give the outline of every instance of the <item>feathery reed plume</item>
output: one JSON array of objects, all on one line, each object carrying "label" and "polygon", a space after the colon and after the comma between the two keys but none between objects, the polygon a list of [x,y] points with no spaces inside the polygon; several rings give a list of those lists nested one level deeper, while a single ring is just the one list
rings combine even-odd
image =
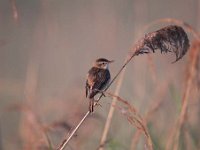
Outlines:
[{"label": "feathery reed plume", "polygon": [[[189,41],[187,35],[184,30],[180,27],[178,26],[172,25],[163,28],[154,32],[146,34],[145,37],[138,41],[135,47],[134,48],[136,49],[130,59],[130,61],[133,56],[138,55],[146,53],[155,52],[155,50],[160,49],[162,54],[164,51],[165,53],[169,52],[173,52],[176,56],[176,58],[175,62],[182,58],[186,53],[189,47]],[[106,138],[111,121],[114,110],[114,109],[115,108],[111,107],[107,118],[104,130],[102,136],[101,140],[100,145],[103,145],[106,140]],[[117,88],[116,92],[117,92],[121,84],[123,76],[122,75],[119,81],[119,84],[117,84]],[[116,104],[116,100],[115,99],[112,103],[112,104]],[[103,146],[102,146],[98,149],[100,150],[103,150]],[[155,75],[154,73],[153,79],[156,80]],[[151,63],[151,67],[153,68],[152,65]],[[128,62],[129,60],[129,59],[127,60]]]},{"label": "feathery reed plume", "polygon": [[[175,62],[181,59],[186,53],[189,47],[189,41],[187,35],[183,29],[181,27],[173,25],[170,25],[154,32],[147,34],[141,39],[140,39],[132,49],[132,53],[124,64],[119,70],[117,73],[108,85],[104,91],[108,91],[107,90],[112,84],[124,69],[127,65],[132,59],[134,57],[138,55],[153,52],[155,52],[156,49],[160,49],[162,53],[163,52],[172,52],[176,55],[176,59]],[[88,111],[67,138],[64,139],[62,143],[58,148],[58,150],[63,150],[67,144],[88,116],[91,113]],[[99,101],[103,96],[103,93],[102,93],[95,104],[96,107]]]},{"label": "feathery reed plume", "polygon": [[[182,128],[181,122],[184,122],[183,116],[185,116],[187,111],[187,106],[189,94],[188,92],[191,87],[186,86],[186,88],[184,94],[182,105],[182,108],[180,116],[181,116],[177,122],[177,123],[170,134],[168,139],[168,143],[166,145],[166,149],[168,150],[172,148],[174,146],[174,149],[177,149],[178,147],[177,143],[175,146],[174,145],[174,139],[175,133],[173,132],[176,132],[176,137],[177,141],[179,138],[180,130],[179,132],[181,126]],[[187,23],[180,20],[175,19],[171,18],[163,18],[165,19],[160,19],[155,21],[151,23],[145,27],[146,29],[152,27],[150,26],[155,26],[156,24],[165,23],[171,23],[184,27],[184,28],[187,32],[191,33],[192,37],[195,39],[196,43],[195,45],[197,46],[200,40],[200,33],[198,31],[188,24]],[[198,60],[199,62],[199,56],[195,56],[195,54],[192,55],[195,57],[197,57],[196,64],[197,64],[196,69],[197,72],[199,70],[197,69],[199,65]],[[191,71],[193,67],[189,67],[188,70],[188,71],[190,70]],[[188,79],[186,84],[189,84],[189,77],[186,79]],[[195,47],[193,42],[192,47],[194,46]],[[192,75],[190,74],[190,72],[188,76]],[[195,74],[198,76],[198,73]],[[196,60],[192,60],[190,61],[194,61]],[[196,54],[199,55],[199,54],[200,53]],[[199,83],[197,82],[196,82],[197,84]],[[178,141],[175,142],[178,143]],[[192,92],[191,90],[190,92]],[[191,63],[190,64],[191,66]],[[181,118],[183,119],[180,119]]]},{"label": "feathery reed plume", "polygon": [[186,53],[189,47],[189,41],[187,35],[183,29],[184,28],[174,25],[170,25],[154,32],[149,33],[145,35],[145,37],[138,41],[137,46],[137,48],[135,52],[136,55],[153,52],[154,53],[156,49],[160,49],[161,53],[165,52],[165,53],[169,52],[173,52],[176,56],[176,58],[175,62],[182,58]]}]

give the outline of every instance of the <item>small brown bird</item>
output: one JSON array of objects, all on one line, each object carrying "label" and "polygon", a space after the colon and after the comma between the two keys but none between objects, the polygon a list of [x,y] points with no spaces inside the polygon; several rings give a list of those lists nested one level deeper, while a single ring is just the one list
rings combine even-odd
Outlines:
[{"label": "small brown bird", "polygon": [[108,65],[114,61],[110,61],[104,58],[100,58],[95,61],[93,66],[89,71],[87,75],[86,86],[86,97],[89,98],[89,111],[92,112],[94,111],[93,106],[94,108],[94,96],[101,91],[105,89],[109,82],[111,77],[110,74],[108,67],[110,66]]}]

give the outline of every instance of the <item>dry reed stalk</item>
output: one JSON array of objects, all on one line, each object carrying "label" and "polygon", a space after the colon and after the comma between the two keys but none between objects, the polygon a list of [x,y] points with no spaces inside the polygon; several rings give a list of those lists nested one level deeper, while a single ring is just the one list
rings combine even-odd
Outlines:
[{"label": "dry reed stalk", "polygon": [[[39,137],[37,136],[35,130],[33,133],[33,128],[37,128],[37,123],[35,123],[33,115],[31,113],[23,112],[21,116],[21,123],[20,128],[23,144],[23,148],[26,149],[33,149],[33,147],[32,147]],[[38,77],[38,66],[36,65],[37,63],[31,60],[30,61],[27,67],[26,81],[25,84],[25,102],[28,106],[32,106],[34,100],[37,83]],[[37,132],[37,129],[36,130]]]},{"label": "dry reed stalk", "polygon": [[[181,111],[178,122],[177,122],[175,126],[172,130],[170,134],[168,140],[169,138],[167,145],[166,143],[166,148],[167,150],[171,150],[171,146],[173,146],[172,142],[173,143],[175,143],[174,147],[173,148],[174,150],[178,149],[178,141],[180,134],[180,128],[182,128],[186,114],[187,111],[188,99],[191,88],[192,77],[195,71],[195,70],[194,66],[193,66],[189,68],[188,69],[189,74],[186,85],[190,85],[188,86],[190,87],[186,86],[182,102],[182,106]],[[165,23],[173,23],[184,27],[187,31],[191,33],[192,35],[196,40],[200,41],[200,33],[196,31],[193,27],[186,23],[182,21],[176,19],[168,18],[164,18],[166,19],[161,19],[153,22],[146,26],[146,29],[151,27],[152,26],[156,25],[154,24]],[[196,63],[197,59],[197,56],[194,55],[198,55],[197,50],[195,51],[197,52],[191,52],[192,57],[196,58],[195,59],[191,60],[190,64],[193,65]],[[175,138],[175,142],[174,140]]]},{"label": "dry reed stalk", "polygon": [[[69,135],[66,139],[65,137],[61,144],[57,149],[58,150],[63,150],[68,143],[71,139],[75,133],[79,128],[88,116],[89,116],[90,112],[88,110],[87,112],[78,124],[74,129]],[[120,74],[125,68],[127,64],[131,61],[134,56],[136,56],[136,54],[133,54],[133,55],[129,57],[122,67],[120,69],[118,72],[111,81],[104,91],[106,91],[112,84]],[[103,96],[103,93],[102,93],[97,100],[97,103],[96,101],[95,106],[98,106],[98,103]]]},{"label": "dry reed stalk", "polygon": [[52,149],[52,146],[49,138],[47,134],[43,128],[41,123],[37,116],[36,115],[32,110],[31,106],[34,105],[35,99],[35,95],[37,86],[38,76],[39,65],[38,62],[34,61],[32,58],[29,63],[27,68],[27,72],[25,86],[25,106],[23,105],[12,107],[15,109],[22,112],[21,118],[21,122],[20,127],[21,135],[23,143],[23,149],[36,149],[36,146],[41,146],[40,140],[42,139],[43,140],[47,143],[48,143],[49,149]]},{"label": "dry reed stalk", "polygon": [[[24,123],[22,122],[26,123],[23,125],[24,129],[23,133],[22,134],[24,138],[28,138],[29,139],[24,140],[23,138],[23,142],[26,142],[24,146],[24,149],[26,150],[27,148],[31,150],[32,149],[37,149],[36,147],[42,146],[47,147],[44,143],[45,141],[48,145],[48,149],[51,150],[53,149],[53,147],[49,138],[48,133],[47,135],[47,130],[43,126],[38,116],[34,113],[33,112],[29,106],[21,104],[15,104],[10,106],[5,110],[8,111],[18,111],[22,113],[23,115],[23,120],[20,122]],[[25,132],[28,131],[28,134]],[[27,145],[27,144],[31,144],[32,145]],[[28,137],[29,135],[29,138]]]},{"label": "dry reed stalk", "polygon": [[[101,139],[100,143],[99,150],[103,150],[104,148],[104,147],[107,137],[108,132],[110,128],[110,126],[114,112],[115,108],[114,107],[110,107],[106,122],[104,128]],[[119,77],[118,82],[117,80],[117,85],[114,93],[115,95],[119,95],[120,90],[124,76],[125,71],[124,69]],[[117,99],[114,97],[112,101],[111,106],[116,105]],[[126,58],[125,63],[127,60]]]},{"label": "dry reed stalk", "polygon": [[[40,17],[34,27],[34,29],[33,42],[32,42],[35,48],[30,54],[30,62],[28,63],[27,70],[25,85],[25,94],[24,103],[28,106],[30,110],[21,114],[21,124],[20,129],[21,127],[21,132],[24,144],[24,149],[37,149],[34,147],[38,146],[42,146],[38,144],[40,144],[40,140],[42,139],[44,144],[48,144],[50,149],[51,145],[52,144],[49,144],[50,140],[49,140],[48,136],[44,130],[38,116],[37,111],[36,109],[33,109],[33,106],[37,104],[36,94],[38,81],[39,70],[39,66],[40,62],[39,62],[42,50],[44,49],[44,45],[46,41],[46,30],[41,30],[41,23],[43,23],[47,25],[47,21],[45,17],[46,11],[45,6],[41,5],[41,11]],[[46,1],[41,1],[41,4],[45,4],[46,4]],[[49,27],[45,26],[47,27],[45,29]]]},{"label": "dry reed stalk", "polygon": [[175,131],[175,140],[174,138],[175,143],[174,150],[178,150],[180,131],[182,129],[183,125],[186,120],[187,111],[188,107],[190,92],[192,88],[192,85],[193,81],[196,71],[195,67],[196,65],[198,53],[200,52],[200,47],[199,43],[194,43],[191,48],[190,55],[190,63],[188,69],[188,77],[187,79],[186,86],[183,97],[182,102],[181,112],[179,117],[178,124]]},{"label": "dry reed stalk", "polygon": [[58,150],[63,150],[68,143],[74,135],[76,131],[77,131],[88,116],[90,113],[89,111],[88,111],[81,120],[71,133],[70,133],[68,137],[63,140],[61,144],[57,149]]},{"label": "dry reed stalk", "polygon": [[194,82],[195,86],[196,90],[195,89],[194,94],[196,92],[197,95],[200,95],[200,92],[197,91],[200,91],[200,54],[198,54],[197,58],[198,56],[196,66],[196,71],[195,82],[194,80],[195,84]]},{"label": "dry reed stalk", "polygon": [[[158,92],[159,96],[158,94],[157,98],[153,98],[157,100],[155,101],[153,101],[153,103],[151,107],[145,115],[144,119],[147,124],[150,120],[152,116],[160,107],[163,101],[164,100],[159,98],[163,96],[165,92],[167,87],[168,87],[168,83],[167,85],[168,82],[167,81],[158,86],[155,93],[156,93],[155,96]],[[141,132],[138,130],[137,130],[132,139],[131,146],[130,150],[131,149],[132,150],[136,149],[136,147],[138,143],[139,139],[141,135]]]},{"label": "dry reed stalk", "polygon": [[[153,32],[147,34],[137,42],[133,48],[132,47],[131,53],[127,60],[124,64],[119,70],[107,87],[103,92],[107,91],[107,90],[125,68],[127,65],[132,59],[134,57],[142,54],[153,53],[158,49],[162,52],[160,53],[166,53],[171,52],[175,54],[176,58],[175,62],[181,59],[186,53],[189,47],[189,41],[187,35],[183,29],[181,27],[172,25],[171,26],[167,26],[163,28]],[[67,144],[81,125],[88,116],[90,114],[89,111],[88,111],[81,120],[69,136],[68,138],[64,138],[63,143],[59,146],[58,150],[63,150]],[[102,97],[104,93],[102,93],[95,104],[95,106],[97,106],[99,101]]]},{"label": "dry reed stalk", "polygon": [[[189,41],[187,37],[187,35],[181,27],[175,26],[168,26],[166,27],[151,33],[145,35],[145,37],[139,40],[135,46],[132,51],[134,52],[133,55],[139,55],[141,54],[153,52],[154,53],[156,49],[160,49],[162,54],[162,52],[168,53],[166,52],[172,52],[176,54],[176,58],[175,62],[182,58],[185,53],[187,52],[189,45]],[[101,141],[101,145],[100,150],[103,150],[103,145],[106,140],[107,133],[110,125],[112,116],[113,116],[114,108],[110,108],[109,114],[108,116],[104,130]],[[116,103],[115,99],[112,103]]]},{"label": "dry reed stalk", "polygon": [[194,43],[193,42],[190,52],[190,62],[188,66],[188,76],[186,81],[186,85],[183,94],[182,105],[180,114],[177,122],[172,133],[169,137],[168,144],[167,142],[166,149],[168,150],[172,150],[170,149],[177,150],[178,150],[179,145],[179,141],[180,133],[184,124],[184,123],[186,120],[187,110],[188,108],[189,98],[192,87],[193,80],[195,75],[195,70],[196,72],[195,66],[197,61],[197,57],[200,50],[199,43],[198,45]]},{"label": "dry reed stalk", "polygon": [[144,120],[135,108],[134,106],[129,103],[125,100],[120,97],[108,92],[105,93],[107,94],[111,97],[116,99],[116,100],[120,102],[120,104],[119,105],[115,104],[117,105],[111,105],[116,108],[118,108],[116,109],[120,111],[120,113],[121,113],[126,117],[129,123],[135,127],[141,132],[143,133],[147,142],[147,144],[148,150],[153,150],[153,146],[152,141]]}]

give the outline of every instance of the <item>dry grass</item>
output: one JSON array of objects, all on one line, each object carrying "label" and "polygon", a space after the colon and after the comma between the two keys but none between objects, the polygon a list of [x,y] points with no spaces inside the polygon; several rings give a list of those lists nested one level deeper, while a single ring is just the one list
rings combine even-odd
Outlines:
[{"label": "dry grass", "polygon": [[[170,25],[153,32],[147,34],[137,42],[136,43],[134,47],[132,48],[130,56],[128,56],[124,64],[119,70],[107,87],[105,91],[109,88],[116,79],[122,72],[132,59],[136,56],[143,54],[150,53],[154,53],[158,48],[161,52],[162,53],[166,53],[171,52],[175,54],[176,58],[175,62],[179,60],[185,55],[188,50],[189,46],[189,41],[187,35],[184,30],[180,27],[175,25]],[[149,149],[153,149],[151,140],[149,135],[146,129],[141,121],[135,118],[130,115],[130,117],[126,112],[125,115],[129,121],[133,124],[138,128],[143,130],[144,131],[147,138],[148,144]],[[85,120],[89,115],[89,111],[88,111],[81,120],[71,133],[69,134],[68,138],[64,138],[63,142],[62,143],[58,148],[58,150],[63,150],[68,143]],[[99,149],[102,150],[103,148],[110,125],[112,117],[114,112],[114,108],[111,108],[108,117],[104,130],[102,138],[100,144],[101,145]],[[116,91],[118,94],[123,78],[121,78],[118,83],[118,87]],[[103,92],[98,99],[95,105],[96,107],[103,95]],[[116,104],[116,100],[114,100],[112,104]],[[129,106],[126,101],[121,100]],[[118,97],[112,96],[116,99]],[[120,106],[117,108],[121,110]],[[134,124],[137,122],[139,125]],[[132,108],[131,105],[130,108]]]},{"label": "dry grass", "polygon": [[[151,138],[148,130],[146,126],[145,120],[138,112],[136,108],[127,101],[123,99],[120,97],[108,92],[105,92],[107,95],[113,99],[113,97],[116,101],[120,102],[118,103],[112,104],[111,107],[113,107],[117,109],[127,120],[132,126],[138,128],[137,133],[143,133],[147,142],[147,148],[149,150],[153,150],[153,146]],[[160,103],[157,104],[157,105],[152,108],[151,112],[147,114],[151,115],[150,113],[154,113],[152,111],[154,111],[159,107]],[[106,141],[103,143],[101,143],[98,149],[100,149],[105,146],[107,142]],[[146,146],[146,145],[144,145],[144,149]]]},{"label": "dry grass", "polygon": [[[155,95],[152,101],[153,101],[153,103],[149,108],[148,112],[145,114],[144,119],[146,123],[150,122],[151,119],[154,115],[160,108],[163,102],[163,99],[160,97],[163,97],[166,92],[166,90],[168,86],[168,82],[167,81],[162,84],[163,85],[158,86],[155,92]],[[129,149],[133,150],[136,149],[137,146],[141,135],[141,133],[139,130],[135,132],[133,136],[131,144],[131,148]]]},{"label": "dry grass", "polygon": [[178,150],[179,148],[179,143],[180,133],[183,129],[183,126],[184,124],[187,120],[187,113],[189,101],[190,100],[189,98],[193,85],[194,78],[196,75],[196,69],[195,69],[198,62],[198,58],[200,53],[200,42],[198,41],[194,42],[193,43],[190,50],[190,57],[188,67],[186,73],[188,74],[187,77],[186,82],[185,89],[183,93],[183,96],[181,110],[178,120],[174,129],[169,137],[169,141],[167,145],[166,144],[166,149],[169,150],[173,149],[174,150]]},{"label": "dry grass", "polygon": [[135,127],[141,132],[143,133],[146,139],[147,143],[148,150],[153,150],[153,146],[151,138],[148,130],[146,126],[146,124],[143,118],[138,112],[136,108],[127,101],[118,96],[115,95],[111,93],[106,92],[110,97],[114,98],[119,102],[121,103],[115,105],[111,105],[116,108],[116,109],[120,111],[121,114],[125,116],[129,123]]},{"label": "dry grass", "polygon": [[[172,52],[176,57],[176,61],[182,58],[187,52],[189,46],[189,42],[186,34],[182,27],[194,37],[194,40],[189,51],[189,62],[186,68],[187,77],[185,82],[183,91],[179,90],[182,94],[182,102],[180,106],[180,113],[175,114],[175,121],[173,122],[171,127],[167,124],[167,119],[164,129],[171,128],[171,133],[161,142],[157,139],[160,143],[166,142],[164,146],[166,150],[176,150],[180,149],[180,144],[183,137],[185,144],[185,150],[194,149],[199,149],[200,145],[195,143],[200,137],[194,133],[190,134],[193,127],[186,126],[190,123],[188,118],[192,117],[188,111],[188,109],[192,107],[189,102],[199,99],[200,79],[199,73],[200,69],[200,34],[188,24],[179,20],[169,18],[156,21],[148,25],[146,28],[150,28],[156,24],[165,23],[172,23],[178,25],[178,26],[171,25],[147,34],[137,42],[131,50],[130,54],[123,65],[115,76],[106,90],[110,87],[113,82],[119,77],[117,84],[116,82],[117,87],[114,93],[104,92],[113,99],[107,119],[104,130],[99,134],[98,139],[102,133],[101,141],[99,145],[98,149],[103,150],[109,144],[111,140],[107,138],[108,133],[111,132],[111,124],[115,109],[121,113],[125,118],[118,117],[120,121],[126,119],[133,127],[137,129],[131,137],[130,149],[133,150],[137,149],[143,136],[145,138],[145,142],[142,148],[150,150],[157,149],[154,145],[155,136],[151,133],[152,128],[148,126],[148,123],[152,121],[152,118],[156,118],[156,121],[152,123],[156,128],[157,115],[165,110],[161,109],[168,91],[170,79],[163,81],[158,80],[158,74],[156,71],[156,66],[152,57],[149,55],[147,61],[151,78],[156,87],[150,87],[154,89],[154,96],[148,99],[145,99],[147,102],[151,98],[150,103],[147,113],[143,115],[135,107],[136,99],[131,97],[134,101],[134,105],[119,96],[121,85],[124,80],[124,70],[131,60],[136,56],[147,53],[155,53],[158,49],[163,53]],[[84,110],[81,105],[76,107],[71,107],[75,103],[59,103],[60,98],[56,97],[56,102],[49,101],[43,104],[42,105],[37,96],[37,91],[39,80],[39,64],[36,58],[32,56],[27,67],[24,93],[24,104],[20,103],[15,105],[10,105],[9,109],[6,113],[6,115],[13,111],[20,112],[19,129],[20,141],[22,146],[19,148],[26,150],[51,150],[58,146],[57,150],[62,150],[67,146],[68,149],[79,149],[86,144],[89,140],[94,139],[90,134],[95,130],[99,130],[99,126],[96,126],[94,120],[104,120],[96,115],[96,113],[91,115],[87,111],[84,115]],[[46,26],[48,34],[53,37],[54,32],[51,32],[52,26],[54,26],[54,30],[59,30],[58,27],[57,20],[54,20],[54,25],[48,27],[49,22],[47,20],[51,20],[52,14],[49,14],[45,21],[38,23],[34,38],[39,39],[35,44],[40,48],[43,48],[43,38],[47,38],[38,31],[43,22]],[[16,0],[11,0],[10,2],[11,8],[11,16],[15,23],[19,23],[21,19],[20,13],[23,11],[18,11]],[[53,109],[54,113],[50,112],[49,118],[55,118],[53,116],[56,111],[61,112],[64,114],[59,121],[52,120],[54,121],[44,120],[48,117],[45,113]],[[79,100],[76,105],[84,103],[82,95],[77,95],[81,92],[75,88],[76,95],[74,98]],[[7,138],[2,137],[2,133],[1,124],[0,125],[0,149],[3,149],[3,141]],[[0,39],[0,46],[4,47],[8,42]],[[93,117],[91,121],[84,126],[83,124],[88,117]],[[84,132],[75,134],[82,125],[84,129]],[[47,2],[42,2],[43,5],[43,9],[49,7]],[[74,124],[70,122],[76,122],[80,120],[76,127],[72,128]],[[147,92],[143,89],[138,90],[144,90],[143,95],[152,94],[153,93]],[[46,108],[36,108],[40,104]],[[198,123],[199,114],[197,114],[197,119],[194,120]],[[67,94],[64,100],[69,99]],[[199,131],[199,126],[198,128],[193,131]],[[59,128],[61,131],[54,131]],[[174,34],[178,35],[174,39]],[[103,95],[101,95],[98,100],[99,101]],[[98,107],[98,102],[94,105]],[[196,98],[194,95],[196,90]],[[68,116],[69,112],[72,116]],[[70,140],[74,137],[74,141]],[[94,144],[98,145],[98,141]],[[74,119],[69,120],[70,117]],[[92,123],[94,127],[91,126]]]},{"label": "dry grass", "polygon": [[[114,113],[114,109],[115,111],[114,107],[110,107],[106,122],[104,128],[101,139],[100,144],[99,150],[103,150],[107,139],[107,135],[111,125],[112,120]],[[117,95],[119,94],[123,79],[124,78],[125,70],[123,70],[123,71],[119,77],[118,81],[117,82],[117,86],[115,90],[115,93],[113,94]],[[114,97],[113,98],[111,105],[112,106],[116,105],[117,101],[117,99],[118,98]],[[127,60],[126,58],[125,63]]]}]

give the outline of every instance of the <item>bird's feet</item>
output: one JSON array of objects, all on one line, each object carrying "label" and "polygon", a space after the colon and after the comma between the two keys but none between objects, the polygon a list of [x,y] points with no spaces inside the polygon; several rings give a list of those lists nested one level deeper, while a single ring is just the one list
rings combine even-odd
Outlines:
[{"label": "bird's feet", "polygon": [[97,91],[101,94],[102,94],[103,97],[106,97],[105,93],[104,95],[105,90],[101,90],[95,89]]}]

